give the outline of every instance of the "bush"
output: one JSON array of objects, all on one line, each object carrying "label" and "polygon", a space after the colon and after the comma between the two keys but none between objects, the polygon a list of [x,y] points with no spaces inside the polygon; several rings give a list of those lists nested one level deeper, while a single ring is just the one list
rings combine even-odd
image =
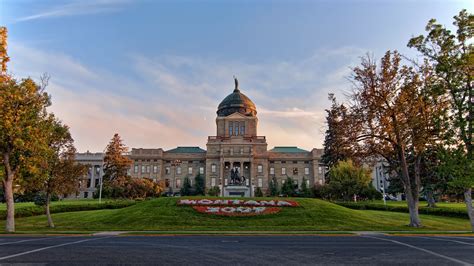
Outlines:
[{"label": "bush", "polygon": [[260,187],[257,187],[254,194],[255,197],[263,197],[263,193]]},{"label": "bush", "polygon": [[220,192],[220,188],[217,186],[215,186],[211,188],[208,191],[208,195],[211,196],[219,196]]},{"label": "bush", "polygon": [[[101,203],[93,203],[75,204],[67,205],[69,204],[59,205],[52,205],[49,212],[54,213],[70,212],[79,211],[97,210],[104,209],[116,209],[128,207],[134,205],[135,203],[134,201],[126,200],[122,200],[118,201],[112,201]],[[16,218],[33,216],[46,214],[43,206],[31,206],[29,207],[22,207],[15,210],[15,216]],[[6,210],[0,210],[0,220],[6,219]]]},{"label": "bush", "polygon": [[[408,206],[395,206],[385,205],[380,203],[374,202],[336,202],[337,204],[351,209],[364,210],[374,210],[387,211],[408,213]],[[419,213],[422,214],[435,215],[440,216],[451,217],[464,218],[468,218],[468,214],[465,210],[439,207],[435,208],[419,207]]]},{"label": "bush", "polygon": [[102,198],[110,198],[137,199],[143,199],[151,197],[159,197],[163,189],[159,184],[148,178],[133,178],[128,176],[126,177],[121,177],[109,182],[104,183],[102,194]]},{"label": "bush", "polygon": [[383,194],[375,189],[370,183],[369,186],[361,190],[360,194],[358,196],[361,198],[359,199],[372,200],[382,200],[383,198]]}]

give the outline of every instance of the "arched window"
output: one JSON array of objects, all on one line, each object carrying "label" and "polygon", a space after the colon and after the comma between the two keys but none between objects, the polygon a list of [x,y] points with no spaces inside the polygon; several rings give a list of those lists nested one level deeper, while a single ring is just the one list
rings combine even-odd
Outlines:
[{"label": "arched window", "polygon": [[233,122],[229,122],[229,136],[232,136],[233,132]]}]

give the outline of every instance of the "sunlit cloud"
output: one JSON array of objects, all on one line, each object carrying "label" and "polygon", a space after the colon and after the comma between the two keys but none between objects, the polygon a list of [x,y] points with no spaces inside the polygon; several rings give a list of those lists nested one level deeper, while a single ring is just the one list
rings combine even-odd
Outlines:
[{"label": "sunlit cloud", "polygon": [[[269,147],[285,145],[298,146],[309,150],[314,147],[321,148],[324,137],[324,109],[328,107],[327,93],[336,91],[349,85],[344,76],[346,72],[342,70],[357,60],[358,48],[345,48],[336,52],[320,51],[300,60],[276,62],[261,64],[250,64],[242,62],[221,62],[199,58],[178,56],[148,57],[137,54],[129,56],[129,72],[140,77],[134,79],[102,69],[93,68],[67,55],[34,49],[30,47],[15,44],[11,46],[10,54],[12,58],[11,71],[18,77],[28,76],[37,77],[43,72],[47,72],[52,76],[48,92],[52,94],[53,106],[49,109],[69,125],[79,151],[102,151],[114,133],[119,133],[129,147],[172,148],[181,145],[205,147],[207,136],[216,134],[215,121],[217,106],[223,98],[233,91],[232,75],[236,74],[240,81],[242,92],[251,98],[257,106],[259,121],[258,135],[266,135]],[[346,58],[331,69],[322,69],[321,65],[323,61]]]}]

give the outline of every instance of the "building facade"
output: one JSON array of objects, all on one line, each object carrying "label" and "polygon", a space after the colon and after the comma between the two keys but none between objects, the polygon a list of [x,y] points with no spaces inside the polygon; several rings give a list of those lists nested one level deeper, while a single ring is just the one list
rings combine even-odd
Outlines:
[{"label": "building facade", "polygon": [[[290,176],[294,181],[296,186],[300,187],[304,181],[309,187],[316,183],[323,184],[326,168],[320,161],[323,151],[322,149],[304,150],[294,146],[275,147],[269,151],[266,136],[258,136],[258,124],[257,109],[254,103],[239,90],[237,79],[235,82],[235,89],[218,105],[216,121],[216,134],[207,138],[206,150],[199,147],[178,147],[172,150],[132,148],[128,156],[133,162],[130,172],[131,177],[142,178],[150,178],[164,183],[168,192],[179,193],[185,178],[189,178],[192,184],[198,174],[204,177],[206,189],[219,186],[221,196],[253,196],[257,188],[261,189],[263,193],[267,192],[271,182],[277,181],[280,187]],[[94,175],[90,175],[91,180],[98,174],[102,173],[102,165],[95,161],[86,161],[92,156],[84,154],[77,158],[85,157],[79,161],[93,163],[91,169]],[[83,191],[85,197],[91,197],[90,191],[97,186],[96,180],[85,183],[88,190]],[[100,170],[96,173],[96,167],[100,166]],[[97,154],[95,158],[100,158]]]},{"label": "building facade", "polygon": [[103,163],[104,153],[90,153],[89,151],[84,153],[76,153],[76,161],[81,164],[88,166],[88,170],[86,174],[81,178],[80,183],[80,188],[78,194],[68,196],[74,198],[93,198],[94,193],[96,192],[99,187],[102,180],[103,174]]}]

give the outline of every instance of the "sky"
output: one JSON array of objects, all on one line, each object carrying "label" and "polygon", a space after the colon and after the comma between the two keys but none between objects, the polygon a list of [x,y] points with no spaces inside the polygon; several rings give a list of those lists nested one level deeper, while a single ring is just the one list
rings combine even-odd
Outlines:
[{"label": "sky", "polygon": [[447,27],[452,27],[452,17],[464,8],[473,13],[474,1],[342,0],[309,1],[295,0],[256,1],[244,0],[177,0],[173,1],[157,0],[83,0],[71,1],[53,0],[0,0],[0,25],[7,26],[9,33],[8,52],[11,59],[8,70],[17,78],[30,77],[37,80],[44,72],[51,76],[47,90],[52,98],[51,111],[70,127],[78,151],[102,152],[114,133],[119,133],[128,147],[170,149],[177,146],[198,146],[205,148],[207,137],[216,135],[215,121],[217,106],[234,89],[233,75],[237,76],[241,91],[257,105],[258,135],[266,136],[269,148],[276,146],[297,146],[305,149],[322,148],[325,128],[325,111],[330,105],[327,95],[333,92],[341,102],[351,89],[351,67],[355,67],[366,53],[379,59],[387,50],[397,50],[408,57],[416,58],[419,54],[405,46],[411,37],[422,34],[429,19],[434,18]]}]

